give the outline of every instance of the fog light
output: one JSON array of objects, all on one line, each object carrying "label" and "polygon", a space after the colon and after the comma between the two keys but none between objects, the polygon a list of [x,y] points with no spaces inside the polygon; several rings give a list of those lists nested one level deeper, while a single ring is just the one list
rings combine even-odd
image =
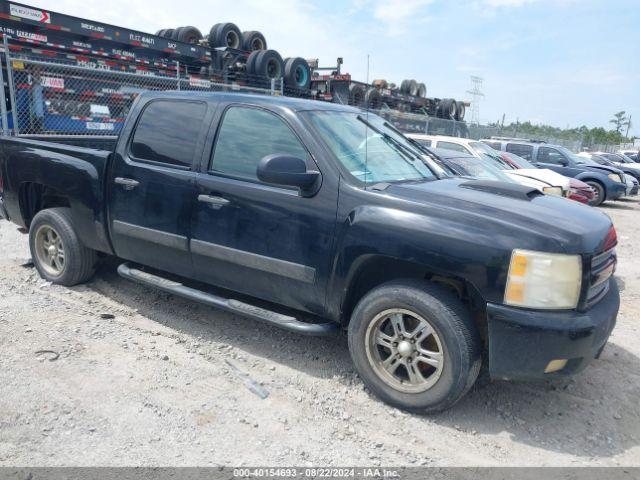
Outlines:
[{"label": "fog light", "polygon": [[563,369],[566,365],[568,361],[569,360],[563,359],[556,359],[558,360],[554,360],[550,361],[544,371],[544,373],[551,373],[559,371]]}]

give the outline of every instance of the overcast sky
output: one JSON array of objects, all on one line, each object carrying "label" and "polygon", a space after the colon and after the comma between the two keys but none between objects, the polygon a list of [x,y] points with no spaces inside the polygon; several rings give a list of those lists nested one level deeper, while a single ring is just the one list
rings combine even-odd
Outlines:
[{"label": "overcast sky", "polygon": [[635,116],[632,132],[640,136],[640,0],[326,0],[320,1],[292,0],[21,0],[26,3],[55,11],[149,32],[191,24],[206,33],[214,23],[232,21],[243,30],[260,30],[265,34],[269,47],[277,50],[285,57],[319,58],[322,65],[331,65],[339,55],[345,58],[344,70],[360,81],[366,79],[367,53],[370,57],[370,79],[383,78],[398,83],[405,78],[414,78],[426,84],[429,96],[471,99],[465,92],[471,87],[470,75],[483,76],[485,99],[481,102],[480,115],[482,121],[496,121],[506,114],[506,121],[525,120],[563,127],[584,125],[611,127],[608,121],[616,111],[625,110]]}]

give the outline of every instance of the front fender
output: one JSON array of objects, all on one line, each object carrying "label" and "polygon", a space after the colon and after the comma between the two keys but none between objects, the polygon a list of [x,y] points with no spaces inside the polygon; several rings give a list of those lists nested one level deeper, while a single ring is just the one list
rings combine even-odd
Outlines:
[{"label": "front fender", "polygon": [[[379,275],[395,274],[394,262],[412,270],[413,274],[420,272],[459,278],[469,284],[487,301],[501,302],[513,243],[512,237],[500,234],[500,229],[492,230],[485,220],[467,218],[446,218],[440,215],[429,216],[380,206],[362,206],[353,210],[339,226],[337,237],[337,247],[328,302],[330,314],[333,318],[340,318],[350,287],[360,271],[371,262],[382,261],[387,262]],[[393,278],[385,278],[381,281],[387,281]]]}]

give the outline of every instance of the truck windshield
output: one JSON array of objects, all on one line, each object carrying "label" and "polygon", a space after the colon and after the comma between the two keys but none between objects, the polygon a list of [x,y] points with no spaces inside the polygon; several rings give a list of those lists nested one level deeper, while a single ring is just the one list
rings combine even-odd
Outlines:
[{"label": "truck windshield", "polygon": [[409,141],[386,126],[383,118],[370,114],[366,116],[356,113],[328,111],[313,111],[304,113],[320,137],[350,174],[357,180],[368,183],[436,180],[436,175],[427,166],[422,159],[423,153],[417,150]]}]

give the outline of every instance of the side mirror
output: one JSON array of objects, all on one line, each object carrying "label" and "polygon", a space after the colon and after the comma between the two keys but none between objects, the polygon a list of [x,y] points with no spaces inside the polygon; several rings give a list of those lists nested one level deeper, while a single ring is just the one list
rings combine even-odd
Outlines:
[{"label": "side mirror", "polygon": [[565,159],[564,158],[559,160],[559,164],[564,167],[567,167],[569,164],[569,162]]},{"label": "side mirror", "polygon": [[257,169],[257,175],[258,179],[266,183],[278,185],[298,187],[303,196],[311,196],[315,194],[319,188],[321,176],[318,171],[311,171],[307,170],[305,161],[299,158],[286,155],[274,154],[266,156],[260,160]]}]

